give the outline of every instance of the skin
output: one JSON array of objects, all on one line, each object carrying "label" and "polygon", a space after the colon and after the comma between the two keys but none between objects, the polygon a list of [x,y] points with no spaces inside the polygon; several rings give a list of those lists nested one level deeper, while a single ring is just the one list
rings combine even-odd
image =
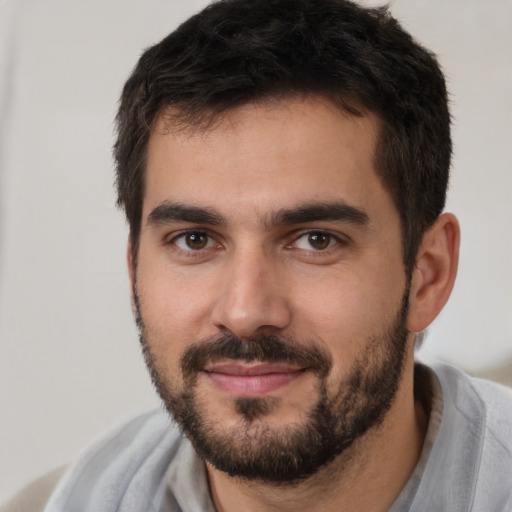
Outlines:
[{"label": "skin", "polygon": [[[230,333],[242,338],[263,332],[313,341],[330,355],[334,364],[328,378],[328,390],[335,390],[369,339],[388,327],[399,307],[406,284],[402,254],[399,215],[390,196],[375,173],[373,157],[380,122],[371,112],[357,118],[340,111],[324,98],[308,97],[245,106],[229,112],[208,130],[168,130],[163,115],[155,125],[149,142],[142,226],[136,270],[128,247],[128,262],[134,288],[138,294],[151,351],[171,391],[178,392],[183,385],[179,363],[183,352],[195,341]],[[277,488],[264,483],[233,478],[207,464],[212,497],[217,511],[254,510],[387,510],[399,494],[419,458],[427,419],[413,395],[413,334],[424,329],[440,311],[450,294],[457,268],[459,230],[456,218],[445,213],[424,236],[412,277],[408,319],[408,350],[401,382],[394,402],[380,427],[372,429],[330,465],[299,485]],[[276,405],[260,422],[273,430],[302,421],[317,397],[316,376],[307,371],[271,389],[256,380],[257,396],[274,396]],[[227,388],[204,373],[198,377],[197,390],[209,420],[228,432],[236,432],[242,422],[233,405],[237,396],[254,396],[251,386],[228,379]],[[318,203],[343,203],[365,214],[365,222],[357,223],[347,218],[283,223],[269,222],[280,211]],[[177,203],[209,210],[222,220],[221,224],[155,217],[158,207]],[[183,230],[198,230],[209,235],[191,248]],[[311,244],[311,232],[329,235],[327,246]]]}]

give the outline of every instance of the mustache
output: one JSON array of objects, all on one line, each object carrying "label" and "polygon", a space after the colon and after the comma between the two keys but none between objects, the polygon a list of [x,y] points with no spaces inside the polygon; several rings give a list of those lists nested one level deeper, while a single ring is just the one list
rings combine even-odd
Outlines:
[{"label": "mustache", "polygon": [[312,370],[322,378],[328,374],[332,366],[332,359],[329,354],[317,345],[311,342],[307,343],[298,343],[292,339],[273,335],[257,335],[242,339],[228,333],[217,338],[199,341],[191,345],[182,356],[180,364],[185,379],[192,379],[209,363],[227,359],[250,362],[257,361],[272,363],[288,363]]}]

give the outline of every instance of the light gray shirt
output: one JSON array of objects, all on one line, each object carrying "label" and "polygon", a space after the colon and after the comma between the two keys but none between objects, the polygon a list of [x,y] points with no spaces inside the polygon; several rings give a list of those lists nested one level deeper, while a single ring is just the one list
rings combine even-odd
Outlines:
[{"label": "light gray shirt", "polygon": [[[419,461],[407,484],[393,506],[390,512],[512,512],[512,390],[493,383],[470,378],[458,370],[447,365],[441,364],[427,370],[424,366],[418,367],[430,379],[431,403],[427,434]],[[163,411],[155,411],[139,417],[111,433],[87,451],[67,472],[60,482],[45,508],[45,512],[215,512],[209,492],[204,463],[197,455],[191,445]]]}]

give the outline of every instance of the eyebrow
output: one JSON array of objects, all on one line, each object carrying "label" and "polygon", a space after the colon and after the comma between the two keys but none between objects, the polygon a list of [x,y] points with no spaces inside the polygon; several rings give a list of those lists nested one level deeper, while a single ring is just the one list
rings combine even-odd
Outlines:
[{"label": "eyebrow", "polygon": [[152,210],[148,217],[147,224],[150,226],[157,226],[173,222],[186,222],[216,226],[227,226],[227,221],[223,216],[211,208],[205,207],[199,207],[191,205],[186,205],[179,203],[167,202],[163,202]]},{"label": "eyebrow", "polygon": [[365,226],[369,224],[369,216],[364,210],[350,205],[344,202],[322,202],[318,203],[309,203],[292,208],[279,210],[272,215],[270,224],[274,226],[283,225],[300,224],[319,221],[342,221],[359,226]]},{"label": "eyebrow", "polygon": [[[308,203],[289,209],[281,209],[271,214],[270,221],[265,223],[267,226],[274,227],[285,225],[301,224],[320,221],[342,221],[359,226],[367,226],[370,219],[364,210],[339,201],[333,202]],[[174,222],[187,222],[215,226],[226,227],[228,223],[225,217],[210,207],[201,207],[166,201],[154,208],[148,216],[147,225],[152,226],[158,226]]]}]

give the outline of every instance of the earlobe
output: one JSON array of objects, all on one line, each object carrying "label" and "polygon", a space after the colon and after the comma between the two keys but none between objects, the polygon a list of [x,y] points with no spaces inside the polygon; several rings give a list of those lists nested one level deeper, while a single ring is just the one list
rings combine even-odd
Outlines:
[{"label": "earlobe", "polygon": [[446,213],[439,216],[434,224],[425,234],[419,249],[412,277],[408,321],[408,329],[413,332],[419,332],[423,330],[435,319],[446,303],[452,291],[457,271],[460,239],[460,230],[458,221],[453,214]]}]

